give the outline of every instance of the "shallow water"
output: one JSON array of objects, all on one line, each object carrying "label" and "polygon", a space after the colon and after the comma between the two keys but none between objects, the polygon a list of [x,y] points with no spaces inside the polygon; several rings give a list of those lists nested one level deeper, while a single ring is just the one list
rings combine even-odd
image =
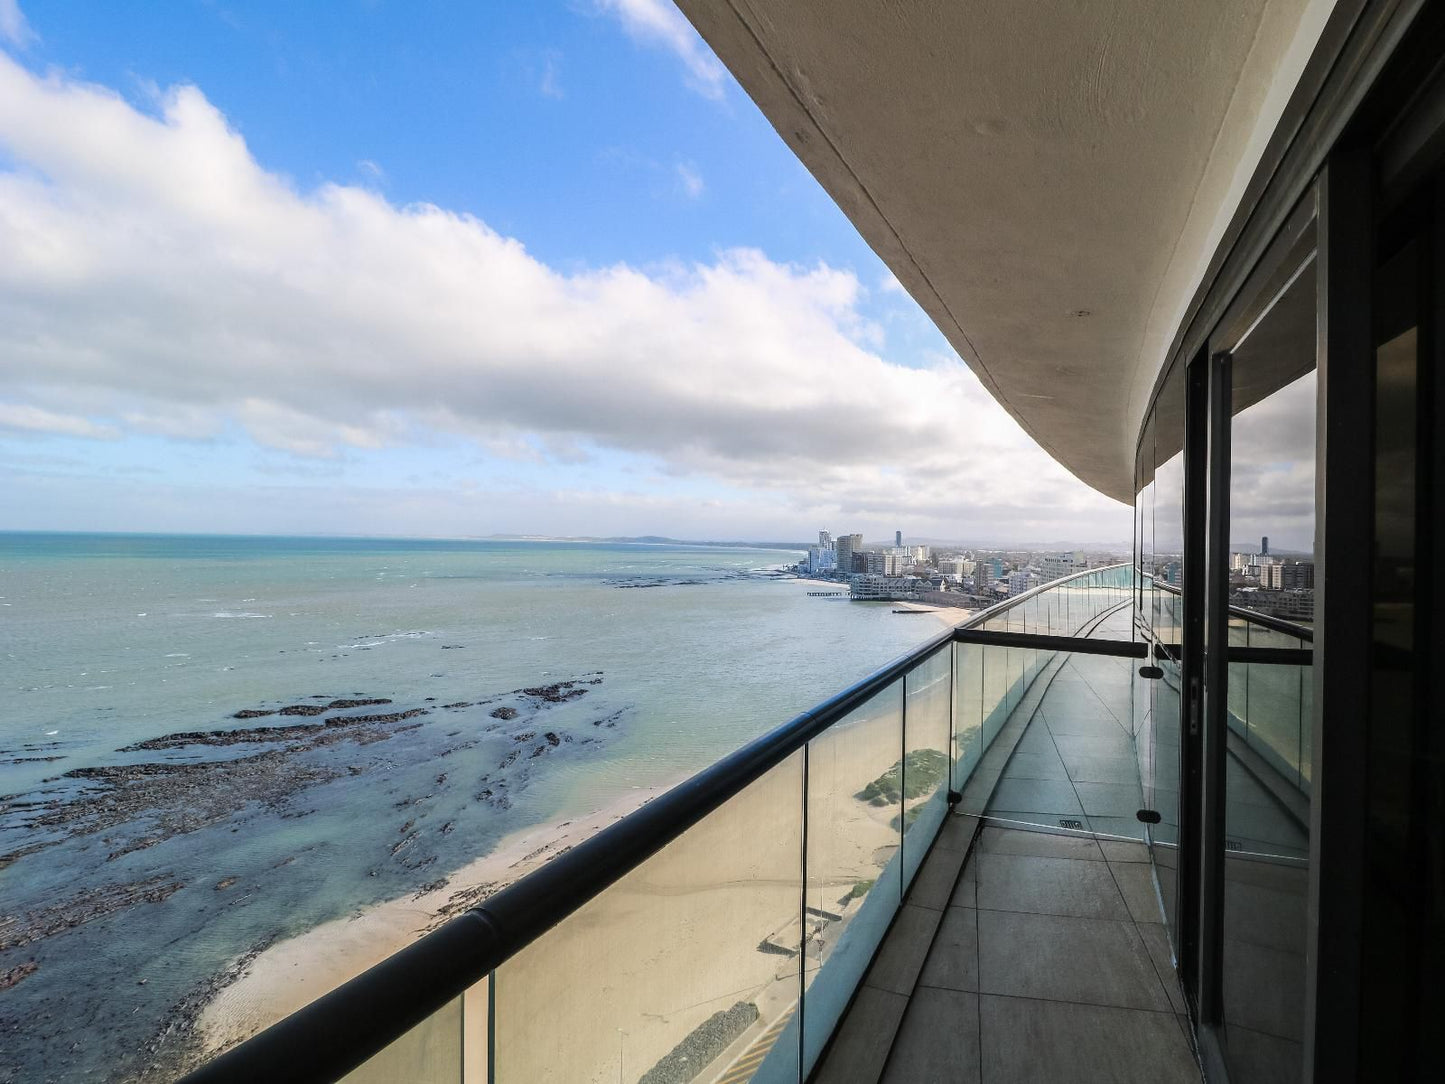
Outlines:
[{"label": "shallow water", "polygon": [[[0,795],[0,854],[18,855],[0,874],[0,976],[28,971],[0,996],[0,1080],[129,1079],[183,1051],[194,1011],[225,967],[243,953],[363,906],[432,885],[515,829],[598,807],[634,787],[648,787],[694,771],[855,680],[937,630],[932,619],[895,617],[888,606],[807,597],[808,584],[767,574],[797,556],[785,551],[648,545],[0,534]],[[166,734],[272,727],[312,727],[272,741],[186,740],[126,752],[122,749]],[[390,704],[237,721],[236,711],[326,704],[335,698],[385,698]],[[159,767],[108,779],[85,770],[140,763]],[[420,710],[415,717],[348,726],[345,718]],[[554,698],[515,692],[574,680]]]}]

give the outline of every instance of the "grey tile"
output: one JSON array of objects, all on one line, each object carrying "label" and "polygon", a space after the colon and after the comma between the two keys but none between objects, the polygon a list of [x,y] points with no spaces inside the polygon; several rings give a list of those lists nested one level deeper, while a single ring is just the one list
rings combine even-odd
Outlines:
[{"label": "grey tile", "polygon": [[983,813],[999,780],[999,775],[994,772],[985,771],[976,768],[962,791],[962,798],[957,808],[958,812],[967,815],[978,815]]},{"label": "grey tile", "polygon": [[906,902],[941,911],[948,903],[964,863],[965,854],[959,850],[941,849],[935,846],[925,858],[910,887]]},{"label": "grey tile", "polygon": [[912,991],[943,912],[906,903],[900,910],[887,934],[878,954],[864,979],[866,985],[906,995]]},{"label": "grey tile", "polygon": [[920,988],[910,1001],[885,1069],[883,1080],[892,1084],[970,1084],[980,1081],[978,1000],[976,994],[949,990]]},{"label": "grey tile", "polygon": [[934,849],[952,850],[966,852],[971,845],[975,834],[979,827],[979,818],[951,811],[945,818],[934,844]]},{"label": "grey tile", "polygon": [[1134,921],[1141,923],[1163,923],[1159,897],[1155,889],[1152,868],[1149,864],[1131,863],[1110,863],[1110,868],[1124,897]]},{"label": "grey tile", "polygon": [[983,1079],[991,1084],[1033,1083],[1043,1081],[1076,1081],[1153,1084],[1200,1080],[1198,1069],[1172,1014],[1167,1013],[980,995],[980,1026]]},{"label": "grey tile", "polygon": [[974,907],[976,903],[976,878],[975,859],[971,857],[956,885],[953,896],[950,901],[950,906],[959,907]]},{"label": "grey tile", "polygon": [[813,1084],[854,1084],[877,1081],[880,1077],[890,1048],[900,1025],[908,1003],[906,996],[865,986],[859,990],[856,998],[841,1022],[820,1067],[813,1077]]},{"label": "grey tile", "polygon": [[1068,735],[1089,735],[1118,728],[1118,723],[1114,716],[1090,694],[1063,710],[1048,707],[1049,730],[1055,738]]},{"label": "grey tile", "polygon": [[1025,855],[1092,860],[1102,860],[1099,844],[1086,835],[1068,835],[1001,828],[990,826],[985,828],[979,839],[978,848],[980,853]]},{"label": "grey tile", "polygon": [[1054,739],[1058,752],[1071,776],[1089,759],[1132,759],[1134,752],[1133,741],[1129,736],[1116,729],[1089,735],[1060,735]]},{"label": "grey tile", "polygon": [[1150,861],[1149,849],[1142,843],[1108,840],[1100,840],[1099,844],[1105,858],[1112,862],[1146,863]]},{"label": "grey tile", "polygon": [[979,990],[987,993],[1160,1011],[1172,1009],[1146,949],[1132,922],[984,910],[978,913]]},{"label": "grey tile", "polygon": [[1036,720],[1024,733],[1018,742],[1016,748],[1017,752],[1047,753],[1055,751],[1055,743],[1046,726],[1040,721]]},{"label": "grey tile", "polygon": [[989,809],[1017,810],[1066,816],[1083,814],[1083,809],[1071,783],[1067,780],[1046,780],[1013,778],[1007,772],[999,781],[989,805]]},{"label": "grey tile", "polygon": [[1077,782],[1121,783],[1138,782],[1139,770],[1136,761],[1131,757],[1080,756],[1075,758],[1069,770],[1070,777]]},{"label": "grey tile", "polygon": [[1137,926],[1160,981],[1164,988],[1175,1013],[1185,1013],[1187,1009],[1179,983],[1165,925],[1146,923]]},{"label": "grey tile", "polygon": [[1046,752],[1015,751],[1008,763],[1006,771],[1008,776],[1014,778],[1043,779],[1068,779],[1068,774],[1056,751],[1050,750]]},{"label": "grey tile", "polygon": [[1106,863],[1045,857],[981,854],[975,859],[977,882],[977,901],[980,908],[1127,920],[1129,912]]},{"label": "grey tile", "polygon": [[1144,827],[1133,814],[1127,817],[1097,816],[1087,816],[1089,830],[1101,835],[1118,836],[1142,841],[1144,837]]},{"label": "grey tile", "polygon": [[978,991],[978,944],[977,911],[968,907],[949,907],[945,913],[918,980],[918,987],[937,987],[955,990]]},{"label": "grey tile", "polygon": [[1137,811],[1143,806],[1142,793],[1137,782],[1129,783],[1098,783],[1074,782],[1074,787],[1085,813],[1091,816],[1102,816],[1128,818],[1136,817]]}]

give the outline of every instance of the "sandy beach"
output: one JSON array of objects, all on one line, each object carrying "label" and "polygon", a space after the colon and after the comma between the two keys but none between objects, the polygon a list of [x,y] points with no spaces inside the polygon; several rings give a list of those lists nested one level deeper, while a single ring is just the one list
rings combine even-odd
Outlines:
[{"label": "sandy beach", "polygon": [[[678,1052],[679,1041],[701,1043],[694,1052],[710,1063],[703,1080],[726,1077],[725,1067],[748,1050],[767,1050],[791,1017],[798,992],[799,887],[801,759],[800,753],[771,771],[679,840],[504,965],[496,980],[509,994],[497,1007],[497,1069],[514,1079],[574,1081],[630,1079]],[[445,889],[376,906],[357,916],[331,922],[261,953],[204,1011],[199,1025],[207,1052],[233,1044],[314,999],[503,885],[529,872],[659,794],[660,789],[636,792],[585,816],[520,832],[455,874]],[[809,808],[819,827],[810,835],[808,905],[817,909],[807,932],[809,980],[827,962],[885,868],[896,864],[898,804],[870,804],[859,791],[897,761],[897,738],[889,707],[880,704],[813,748]],[[468,1066],[486,1065],[486,988],[480,985],[467,993],[462,1011],[443,1013],[357,1071],[352,1079],[366,1082],[401,1079],[440,1065],[454,1073],[459,1039]],[[708,1047],[702,1037],[720,1013],[744,1014],[744,1020]],[[845,972],[862,968],[869,953],[850,951],[838,963]],[[565,1026],[568,1043],[554,1042],[558,1024]]]},{"label": "sandy beach", "polygon": [[268,947],[246,966],[238,979],[219,993],[203,1011],[198,1028],[206,1054],[232,1046],[305,1005],[411,943],[436,926],[539,867],[563,851],[583,841],[667,790],[667,786],[636,790],[586,815],[523,829],[501,840],[496,849],[453,873],[444,888],[385,902],[356,915],[328,922],[301,935]]}]

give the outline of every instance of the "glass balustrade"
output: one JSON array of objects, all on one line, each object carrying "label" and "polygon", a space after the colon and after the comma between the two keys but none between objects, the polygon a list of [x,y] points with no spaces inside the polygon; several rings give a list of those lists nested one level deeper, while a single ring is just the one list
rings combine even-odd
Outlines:
[{"label": "glass balustrade", "polygon": [[[965,642],[952,636],[901,664],[862,700],[696,822],[505,959],[492,972],[347,1075],[348,1084],[403,1080],[432,1084],[471,1082],[624,1081],[642,1084],[777,1082],[806,1080],[847,1007],[947,814],[950,794],[966,788],[991,746],[1059,654],[1044,646]],[[1080,574],[1000,606],[964,627],[1011,634],[1079,636],[1099,617],[1131,601],[1132,567],[1123,566]],[[1260,678],[1258,713],[1270,702],[1271,719],[1242,717],[1270,750],[1288,743],[1281,687]],[[1300,730],[1296,724],[1290,751],[1298,758]]]}]

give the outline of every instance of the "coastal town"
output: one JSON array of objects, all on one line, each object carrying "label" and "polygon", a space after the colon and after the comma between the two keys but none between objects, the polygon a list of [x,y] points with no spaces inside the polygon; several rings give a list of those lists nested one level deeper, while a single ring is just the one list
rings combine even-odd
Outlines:
[{"label": "coastal town", "polygon": [[[1065,576],[1125,560],[1116,550],[997,550],[906,543],[901,531],[896,532],[891,545],[865,543],[861,533],[836,535],[820,529],[817,543],[809,546],[793,571],[800,577],[838,585],[836,589],[817,593],[848,596],[857,601],[892,601],[974,609],[985,607]],[[1314,564],[1307,556],[1270,552],[1269,537],[1261,537],[1257,552],[1244,549],[1230,553],[1229,605],[1302,623],[1312,623],[1314,612]],[[1178,592],[1182,585],[1182,557],[1177,553],[1144,553],[1137,556],[1145,577],[1164,592]]]},{"label": "coastal town", "polygon": [[974,609],[985,607],[1056,579],[1091,568],[1117,563],[1124,558],[1115,551],[1051,551],[966,549],[948,545],[906,544],[901,531],[895,532],[892,545],[866,544],[861,533],[835,535],[820,529],[817,544],[811,545],[794,570],[800,577],[840,584],[853,600],[906,602]]}]

